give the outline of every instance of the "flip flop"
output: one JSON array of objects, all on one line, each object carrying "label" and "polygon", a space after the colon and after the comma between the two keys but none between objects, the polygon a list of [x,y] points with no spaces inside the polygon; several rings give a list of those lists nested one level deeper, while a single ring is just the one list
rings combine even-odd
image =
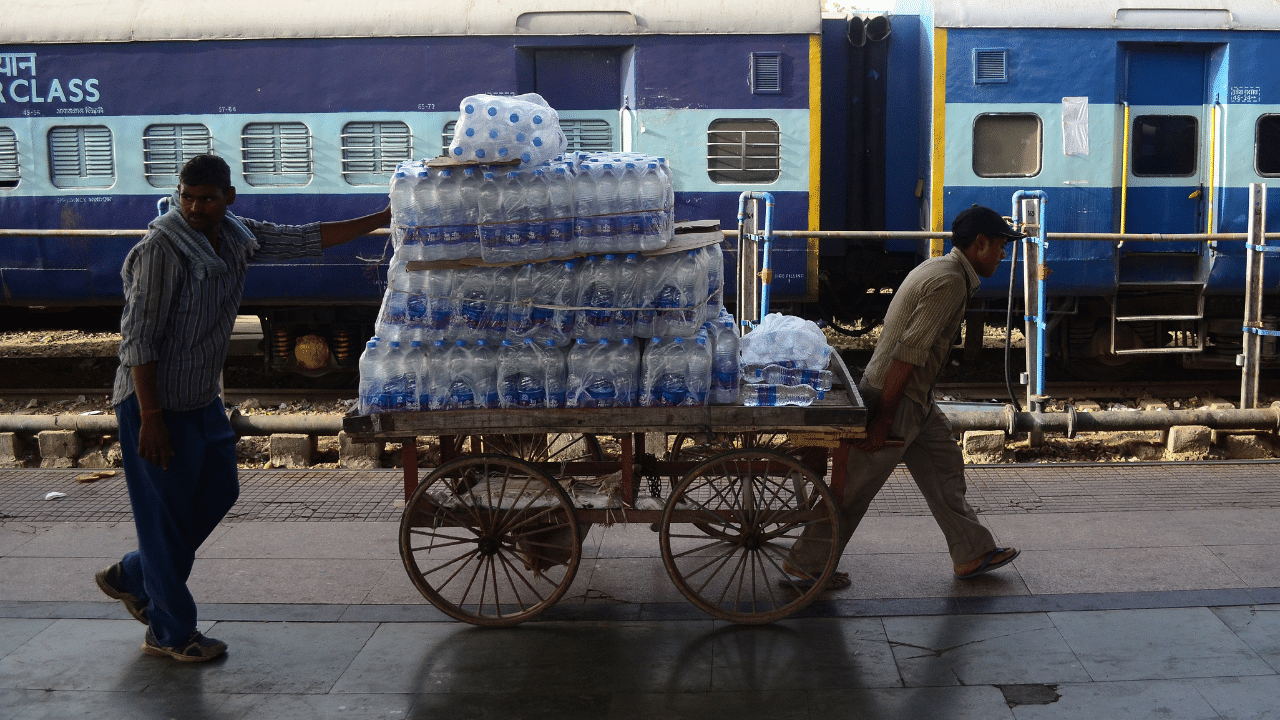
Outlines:
[{"label": "flip flop", "polygon": [[[812,588],[817,583],[817,578],[784,565],[784,577],[778,582],[781,586],[803,591]],[[835,571],[823,590],[839,590],[851,586],[851,578],[847,572]]]},{"label": "flip flop", "polygon": [[995,557],[1010,550],[1007,548],[998,547],[986,555],[976,569],[969,573],[964,575],[958,574],[954,575],[958,579],[970,579],[1005,566],[1010,563],[1020,555],[1020,551],[1015,549],[1012,555],[998,562],[991,562]]}]

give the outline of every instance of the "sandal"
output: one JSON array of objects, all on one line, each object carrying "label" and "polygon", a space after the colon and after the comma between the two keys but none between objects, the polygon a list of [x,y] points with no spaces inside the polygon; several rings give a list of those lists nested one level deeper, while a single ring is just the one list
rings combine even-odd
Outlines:
[{"label": "sandal", "polygon": [[[788,563],[784,562],[782,568],[785,576],[778,582],[781,586],[803,591],[811,589],[816,584],[818,579],[809,574],[794,568]],[[823,589],[824,591],[845,589],[851,586],[851,577],[847,572],[835,571]]]},{"label": "sandal", "polygon": [[[1010,563],[1020,555],[1020,551],[1014,548],[1005,548],[997,547],[982,558],[982,560],[975,569],[970,572],[963,574],[957,571],[954,576],[958,579],[970,579],[1005,566]],[[996,557],[1005,553],[1012,553],[1008,556],[998,561],[993,561]]]}]

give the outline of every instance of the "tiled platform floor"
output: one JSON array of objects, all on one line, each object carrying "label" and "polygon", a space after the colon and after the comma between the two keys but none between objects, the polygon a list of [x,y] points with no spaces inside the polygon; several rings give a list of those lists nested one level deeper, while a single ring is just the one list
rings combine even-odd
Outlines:
[{"label": "tiled platform floor", "polygon": [[[407,579],[396,549],[399,473],[245,472],[242,503],[201,550],[191,581],[206,632],[231,644],[229,657],[207,665],[187,666],[141,655],[142,628],[96,590],[91,575],[134,546],[121,480],[77,486],[74,471],[3,471],[0,480],[0,530],[0,720],[48,718],[895,718],[1276,718],[1280,712],[1280,463],[1188,464],[1173,465],[972,467],[972,498],[999,542],[1024,549],[1015,564],[971,583],[953,580],[941,536],[906,475],[895,477],[841,559],[856,581],[789,620],[766,626],[733,626],[707,618],[680,596],[665,575],[654,534],[644,525],[594,526],[584,546],[584,559],[569,595],[539,621],[497,631],[451,622],[422,601]],[[41,500],[50,489],[69,493],[62,501]]]}]

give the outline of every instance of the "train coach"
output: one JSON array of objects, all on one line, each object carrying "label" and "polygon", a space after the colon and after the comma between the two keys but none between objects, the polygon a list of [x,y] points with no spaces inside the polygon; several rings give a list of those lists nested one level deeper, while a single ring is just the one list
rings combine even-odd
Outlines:
[{"label": "train coach", "polygon": [[[143,228],[175,185],[184,159],[212,150],[230,162],[238,192],[235,213],[286,224],[342,218],[380,209],[397,162],[440,155],[449,142],[461,99],[469,95],[538,92],[557,110],[571,149],[634,151],[667,158],[674,173],[678,219],[714,219],[735,228],[738,196],[745,189],[767,189],[778,199],[777,228],[817,229],[816,177],[821,17],[819,3],[611,1],[572,4],[551,0],[415,3],[385,0],[358,3],[232,0],[175,4],[127,0],[9,0],[0,26],[0,227],[48,230]],[[253,266],[247,279],[243,311],[262,316],[271,362],[285,363],[294,337],[319,333],[344,367],[353,363],[355,342],[369,336],[385,279],[384,240],[371,237],[329,251],[320,259]],[[116,306],[122,302],[118,268],[135,238],[89,237],[0,237],[0,280],[4,305],[59,307]],[[778,242],[773,259],[775,295],[800,301],[816,296],[816,246],[804,238]]]},{"label": "train coach", "polygon": [[[852,117],[870,118],[862,148],[880,142],[892,149],[869,194],[848,192],[850,229],[945,230],[954,214],[976,202],[1008,213],[1016,190],[1040,191],[1046,198],[1045,224],[1049,233],[1132,234],[1135,240],[1052,240],[1046,258],[1055,355],[1076,374],[1099,379],[1130,375],[1158,360],[1176,358],[1189,367],[1232,367],[1241,346],[1246,253],[1243,241],[1157,242],[1140,238],[1154,234],[1243,233],[1247,230],[1248,186],[1280,178],[1280,77],[1273,68],[1280,55],[1280,5],[1254,0],[1083,0],[1057,5],[1016,5],[988,0],[906,1],[894,9],[891,48],[877,56],[840,47],[830,26],[824,36],[830,64],[843,51],[855,69],[877,57],[865,74],[888,73],[883,83],[866,80],[849,94]],[[846,299],[900,274],[903,255],[913,262],[944,249],[940,243],[889,241],[871,251],[830,242],[823,248],[824,275],[846,279]],[[1004,308],[1008,264],[982,286],[975,307]],[[1273,254],[1266,262],[1267,294],[1263,312],[1280,315],[1280,261]],[[825,211],[837,212],[826,185],[838,175],[823,176]],[[1280,217],[1280,191],[1268,197],[1269,217]],[[1263,363],[1277,365],[1274,349]]]}]

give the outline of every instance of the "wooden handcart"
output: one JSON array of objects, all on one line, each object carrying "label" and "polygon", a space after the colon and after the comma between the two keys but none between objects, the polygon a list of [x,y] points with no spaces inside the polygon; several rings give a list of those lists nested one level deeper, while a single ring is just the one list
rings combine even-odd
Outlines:
[{"label": "wooden handcart", "polygon": [[[412,582],[435,607],[455,618],[480,625],[510,625],[533,618],[557,601],[571,585],[580,562],[582,540],[590,523],[648,522],[658,530],[663,561],[674,584],[691,602],[717,618],[743,623],[765,623],[783,618],[812,602],[838,565],[838,498],[844,478],[844,444],[864,433],[867,412],[843,362],[833,353],[834,388],[810,407],[708,407],[473,410],[402,413],[347,417],[343,428],[358,441],[390,440],[403,444],[405,504],[400,533],[400,552]],[[826,549],[828,558],[818,584],[803,591],[781,585],[782,564],[792,543],[807,529],[806,540]],[[418,481],[417,437],[439,436],[442,462]],[[660,434],[665,452],[645,455],[645,434]],[[601,448],[598,436],[616,437],[619,451],[612,457]],[[823,481],[830,465],[832,485]]]}]

